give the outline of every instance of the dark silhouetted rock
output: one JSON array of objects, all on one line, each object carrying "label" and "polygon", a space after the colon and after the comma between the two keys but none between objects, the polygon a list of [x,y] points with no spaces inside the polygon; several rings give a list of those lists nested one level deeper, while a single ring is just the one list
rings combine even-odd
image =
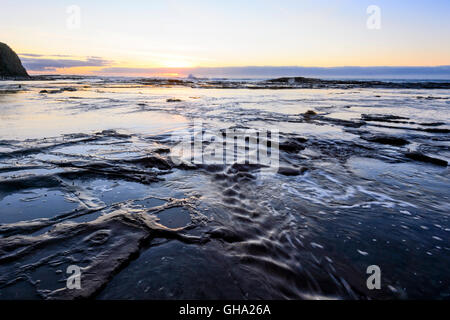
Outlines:
[{"label": "dark silhouetted rock", "polygon": [[430,163],[441,166],[446,166],[448,165],[447,161],[444,160],[431,157],[428,156],[418,152],[409,152],[405,154],[406,157],[413,160],[423,162]]},{"label": "dark silhouetted rock", "polygon": [[280,143],[279,145],[279,149],[286,152],[291,153],[297,153],[300,151],[305,149],[305,146],[301,144],[295,140],[288,140],[288,141]]},{"label": "dark silhouetted rock", "polygon": [[408,120],[409,118],[398,116],[393,115],[377,114],[362,114],[361,117],[362,120],[367,121],[386,122],[404,123],[408,123],[408,121],[404,121],[404,120]]},{"label": "dark silhouetted rock", "polygon": [[298,77],[281,77],[283,78],[271,79],[270,79],[265,82],[274,83],[282,83],[293,84],[316,83],[320,83],[324,80],[314,78]]},{"label": "dark silhouetted rock", "polygon": [[287,176],[296,176],[302,174],[307,171],[307,168],[303,167],[299,169],[291,167],[281,167],[278,169],[278,173]]},{"label": "dark silhouetted rock", "polygon": [[45,89],[40,91],[39,93],[44,94],[50,94],[63,93],[64,91],[68,91],[72,92],[77,91],[77,89],[72,87],[64,87],[59,89],[47,90]]},{"label": "dark silhouetted rock", "polygon": [[314,116],[318,114],[316,112],[312,110],[309,110],[305,112],[304,115],[305,116]]},{"label": "dark silhouetted rock", "polygon": [[396,82],[374,81],[344,80],[327,80],[314,78],[296,77],[283,77],[281,78],[271,79],[263,81],[262,84],[268,85],[272,88],[276,87],[281,89],[282,88],[340,88],[344,89],[357,88],[381,88],[404,89],[450,89],[450,82]]},{"label": "dark silhouetted rock", "polygon": [[0,42],[0,78],[29,78],[29,76],[16,53],[6,44]]},{"label": "dark silhouetted rock", "polygon": [[384,135],[372,135],[370,136],[363,136],[362,139],[372,142],[396,146],[402,146],[410,143],[405,139],[397,137],[390,136]]}]

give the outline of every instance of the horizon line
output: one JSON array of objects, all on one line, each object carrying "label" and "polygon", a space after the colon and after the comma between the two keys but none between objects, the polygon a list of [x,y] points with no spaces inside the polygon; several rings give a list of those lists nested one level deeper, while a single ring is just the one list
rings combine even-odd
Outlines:
[{"label": "horizon line", "polygon": [[30,63],[25,62],[24,65],[31,74],[36,75],[68,75],[93,76],[160,77],[187,77],[191,75],[198,78],[267,78],[290,77],[335,77],[378,78],[382,77],[389,78],[440,78],[450,79],[450,65],[428,66],[347,66],[325,67],[285,66],[245,66],[203,67],[123,67],[105,64],[101,59],[97,66],[95,62],[89,61],[84,65],[78,61],[74,64],[72,59],[66,67],[63,60],[59,60],[54,63],[47,60],[40,62],[36,59]]}]

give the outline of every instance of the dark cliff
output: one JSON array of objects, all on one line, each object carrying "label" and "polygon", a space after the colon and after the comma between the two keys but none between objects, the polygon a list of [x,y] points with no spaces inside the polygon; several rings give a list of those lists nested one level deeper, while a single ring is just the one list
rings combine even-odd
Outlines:
[{"label": "dark cliff", "polygon": [[29,78],[29,76],[16,53],[6,44],[0,42],[0,78]]}]

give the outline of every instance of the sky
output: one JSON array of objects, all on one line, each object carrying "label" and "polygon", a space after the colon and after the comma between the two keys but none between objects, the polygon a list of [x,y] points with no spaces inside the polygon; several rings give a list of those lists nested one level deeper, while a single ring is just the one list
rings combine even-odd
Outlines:
[{"label": "sky", "polygon": [[[216,68],[241,67],[316,67],[320,68],[354,66],[450,66],[450,1],[446,0],[333,0],[280,0],[276,1],[260,0],[192,0],[188,1],[166,0],[140,0],[119,1],[89,0],[54,1],[44,0],[36,1],[2,0],[0,14],[0,42],[6,43],[17,52],[28,71],[33,74],[53,73],[135,76],[171,75],[176,76],[198,70],[212,70]],[[367,10],[375,4],[380,11]]]}]

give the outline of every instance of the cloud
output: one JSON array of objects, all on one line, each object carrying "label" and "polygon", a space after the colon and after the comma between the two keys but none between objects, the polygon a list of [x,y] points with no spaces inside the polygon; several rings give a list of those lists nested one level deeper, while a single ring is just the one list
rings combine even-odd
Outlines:
[{"label": "cloud", "polygon": [[45,54],[27,53],[19,53],[18,55],[21,57],[45,57],[49,58],[56,57],[74,57],[76,56],[62,54],[58,54],[54,55],[55,54],[49,55]]},{"label": "cloud", "polygon": [[112,61],[104,59],[100,57],[93,57],[78,58],[66,59],[44,58],[41,57],[70,57],[63,55],[53,55],[51,56],[35,54],[21,54],[21,60],[24,66],[27,70],[34,71],[56,71],[57,69],[61,69],[77,67],[102,67],[111,65]]},{"label": "cloud", "polygon": [[19,56],[22,57],[41,57],[46,55],[38,54],[24,53],[20,53]]}]

